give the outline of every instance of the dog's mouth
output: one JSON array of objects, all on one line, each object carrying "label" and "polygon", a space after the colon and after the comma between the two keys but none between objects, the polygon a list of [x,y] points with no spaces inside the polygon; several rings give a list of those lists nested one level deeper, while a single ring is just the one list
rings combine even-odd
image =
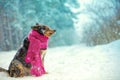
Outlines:
[{"label": "dog's mouth", "polygon": [[53,35],[56,31],[57,30],[51,30],[53,31],[49,32],[49,36]]},{"label": "dog's mouth", "polygon": [[54,29],[52,33],[50,33],[51,35],[55,33],[57,31],[55,30]]}]

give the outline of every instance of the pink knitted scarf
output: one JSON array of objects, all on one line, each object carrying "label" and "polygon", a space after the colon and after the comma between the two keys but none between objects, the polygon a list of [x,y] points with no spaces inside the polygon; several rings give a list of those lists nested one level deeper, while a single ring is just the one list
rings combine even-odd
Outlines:
[{"label": "pink knitted scarf", "polygon": [[31,65],[31,70],[30,71],[31,75],[37,76],[41,76],[41,75],[46,73],[46,72],[43,65],[41,56],[40,49],[46,49],[48,46],[48,37],[45,36],[40,34],[36,31],[34,30],[33,30],[29,33],[28,37],[29,41],[30,41],[29,46],[26,57],[25,59],[26,63],[30,63]]}]

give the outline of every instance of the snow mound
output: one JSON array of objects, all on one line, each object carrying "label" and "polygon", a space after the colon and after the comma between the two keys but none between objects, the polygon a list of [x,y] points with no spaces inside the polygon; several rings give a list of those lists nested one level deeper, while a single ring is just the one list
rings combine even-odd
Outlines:
[{"label": "snow mound", "polygon": [[[45,67],[49,74],[41,76],[42,77],[37,77],[29,76],[21,78],[13,78],[9,77],[6,73],[0,73],[0,80],[120,80],[119,73],[120,75],[120,67],[119,69],[120,63],[120,39],[109,44],[96,46],[94,47],[88,47],[84,45],[74,46],[70,46],[53,48],[49,48],[45,58]],[[9,52],[0,52],[0,66],[6,68],[6,70],[10,62],[15,54],[16,51],[11,51]]]}]

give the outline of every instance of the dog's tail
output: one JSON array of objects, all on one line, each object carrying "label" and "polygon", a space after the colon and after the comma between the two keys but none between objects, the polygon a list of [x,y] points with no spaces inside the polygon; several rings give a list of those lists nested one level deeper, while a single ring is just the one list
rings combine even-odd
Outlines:
[{"label": "dog's tail", "polygon": [[0,72],[7,72],[8,74],[8,70],[4,69],[5,68],[0,67]]}]

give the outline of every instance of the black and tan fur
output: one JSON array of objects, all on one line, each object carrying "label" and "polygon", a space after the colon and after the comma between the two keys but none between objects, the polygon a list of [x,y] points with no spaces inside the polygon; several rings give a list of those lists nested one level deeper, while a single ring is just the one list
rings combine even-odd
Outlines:
[{"label": "black and tan fur", "polygon": [[[8,70],[5,69],[0,67],[0,72],[7,72],[8,73],[10,77],[18,77],[29,76],[30,74],[30,72],[31,64],[25,62],[25,58],[29,45],[30,42],[29,41],[27,37],[24,39],[24,40],[22,45],[17,52],[10,64]],[[45,25],[41,25],[37,23],[36,25],[31,27],[32,29],[37,31],[39,33],[45,36],[49,37],[56,31],[49,28],[49,27]],[[42,57],[43,65],[44,63],[44,58],[46,53],[46,49],[42,49],[40,53],[41,53]]]}]

